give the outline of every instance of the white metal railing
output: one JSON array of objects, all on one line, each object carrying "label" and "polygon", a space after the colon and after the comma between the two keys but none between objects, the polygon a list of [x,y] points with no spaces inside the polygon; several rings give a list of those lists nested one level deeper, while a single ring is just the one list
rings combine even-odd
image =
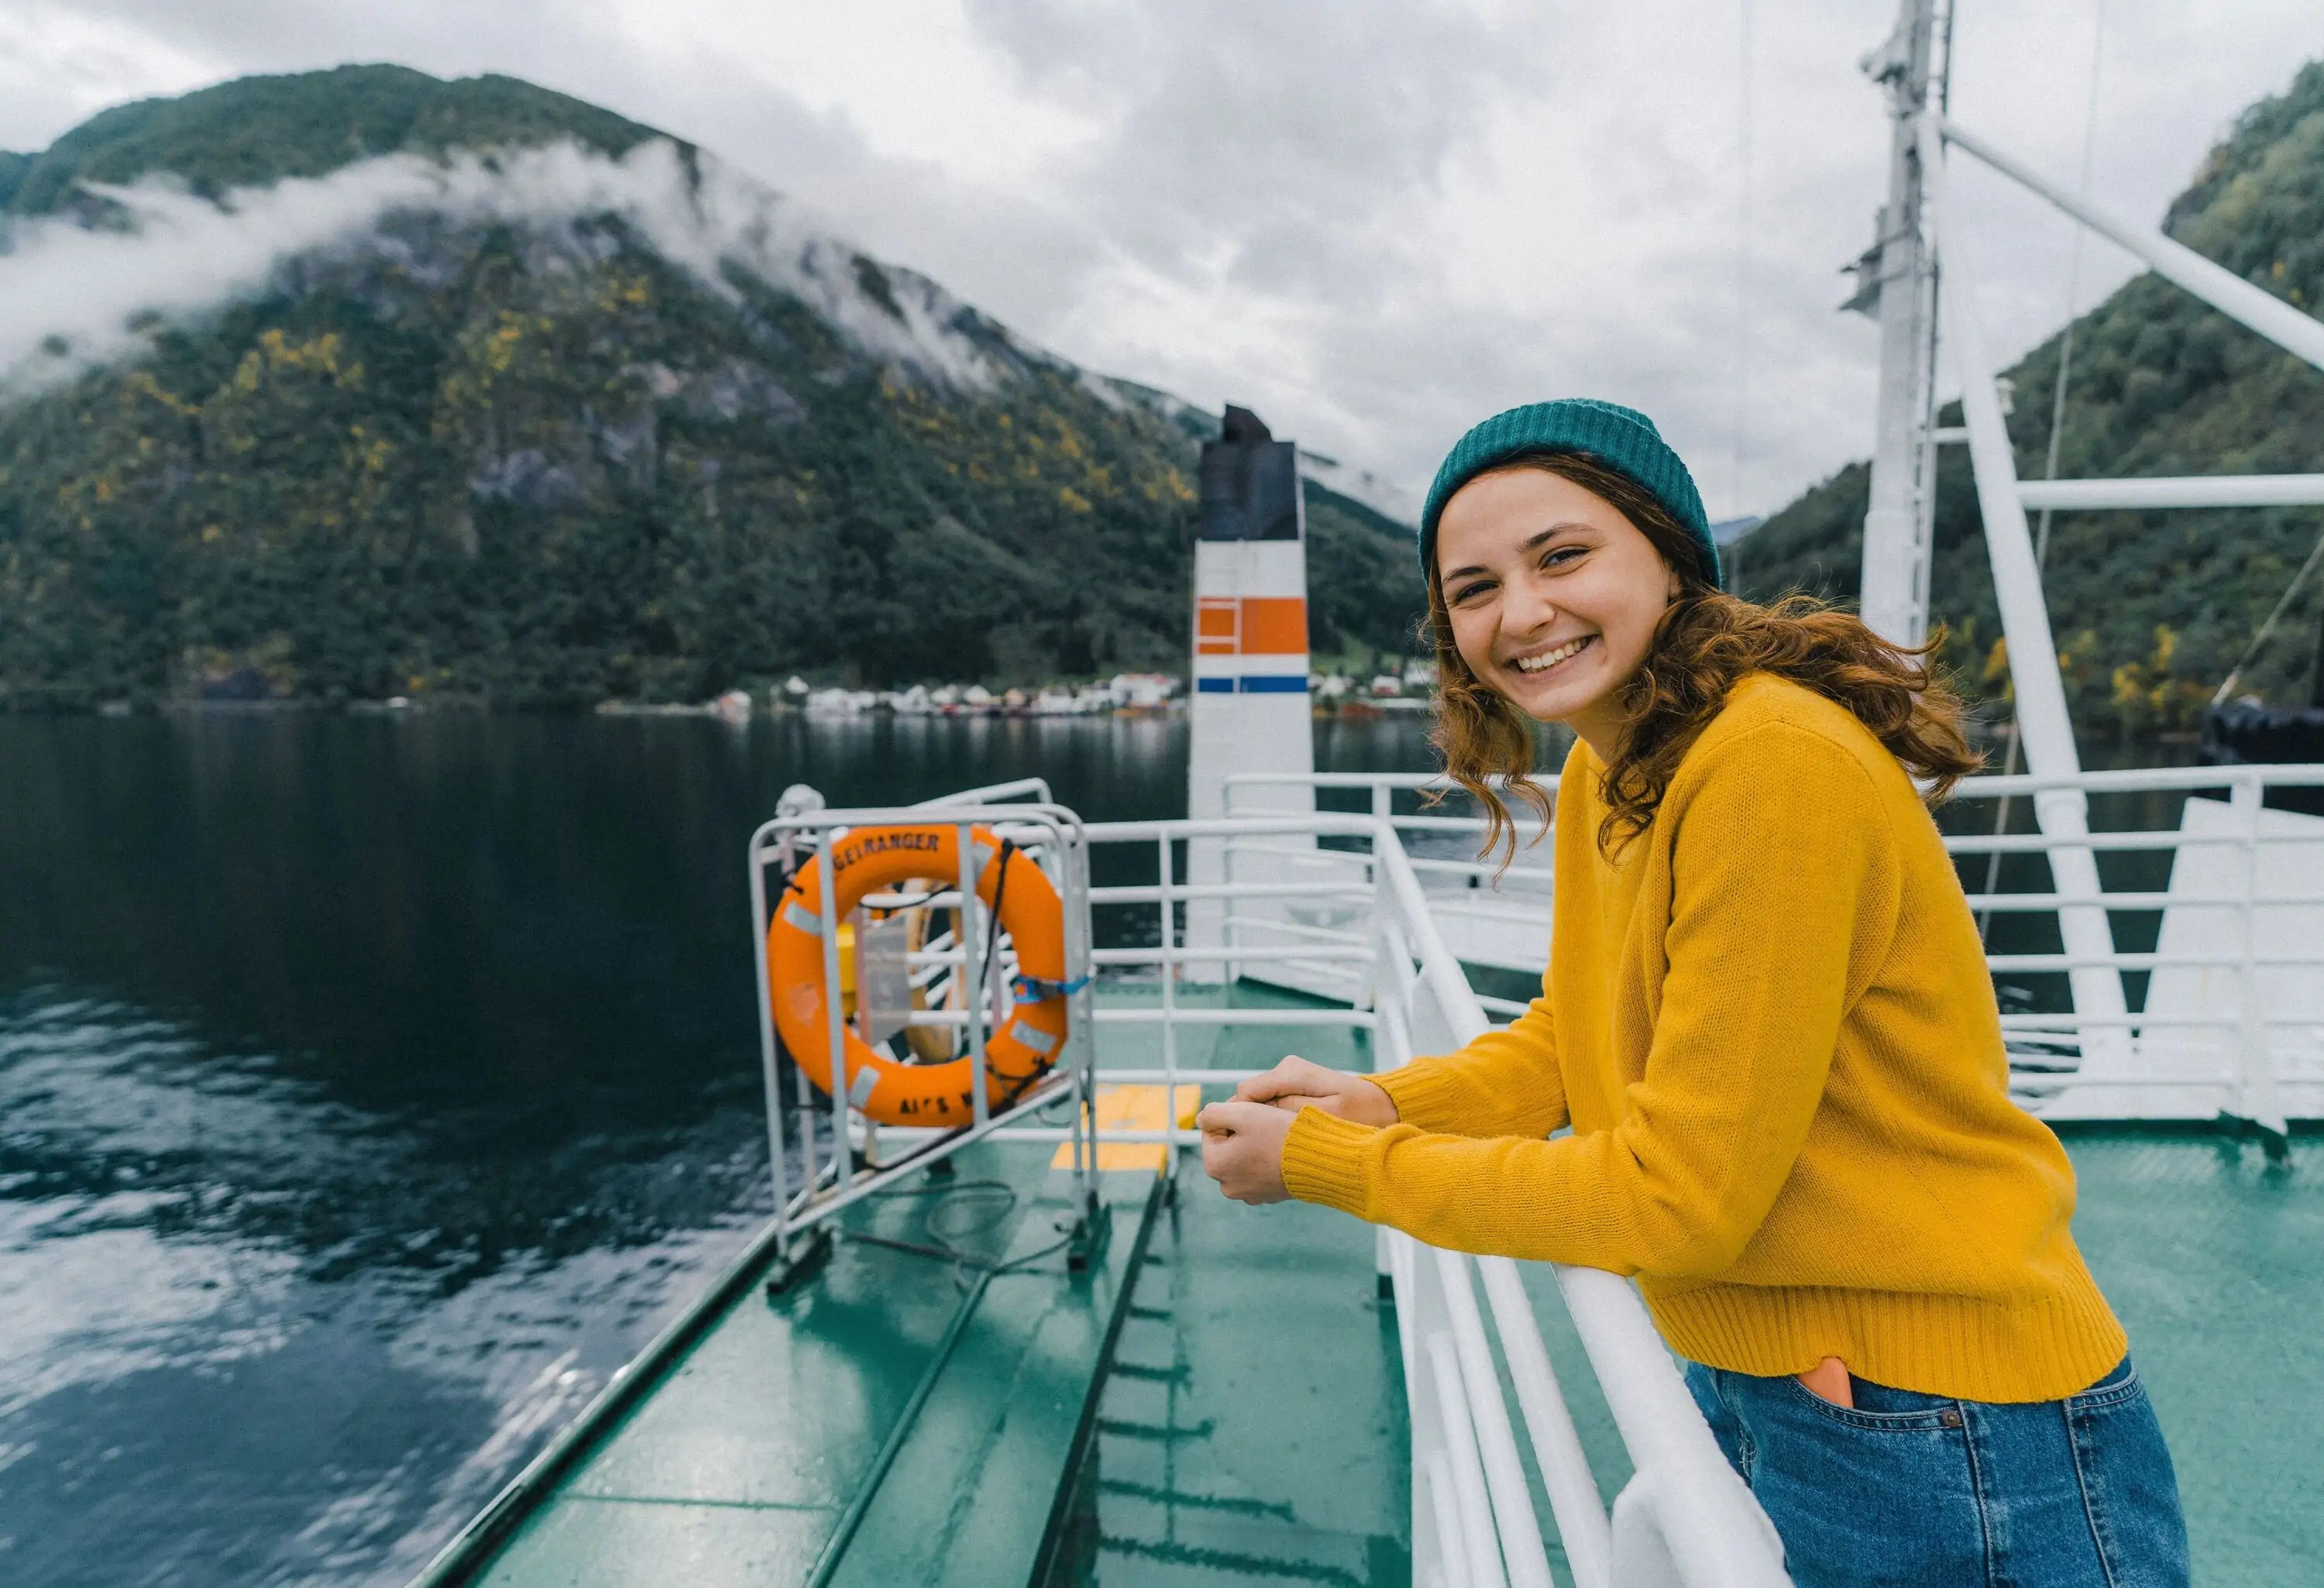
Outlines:
[{"label": "white metal railing", "polygon": [[[2089,772],[2069,779],[2015,776],[1968,780],[1957,797],[1972,801],[2036,800],[2066,785],[2086,798],[2144,796],[2180,799],[2178,826],[2093,832],[2073,838],[2072,846],[2093,858],[2107,855],[2168,863],[2165,885],[2099,891],[2096,900],[2115,921],[2105,953],[2091,954],[2066,938],[2061,949],[1987,954],[1996,975],[2147,974],[2143,1006],[2005,1013],[2001,1024],[2013,1049],[2014,1087],[2045,1117],[2242,1118],[2282,1138],[2289,1119],[2324,1113],[2324,818],[2268,806],[2270,790],[2324,790],[2324,766],[2248,765]],[[1996,890],[1998,856],[2052,853],[2061,845],[2056,835],[2007,835],[1997,819],[1987,833],[1949,836],[1948,849],[1987,863],[1970,871],[1969,904],[1988,920],[2008,915],[2055,919],[2089,896]],[[2124,950],[2114,939],[2136,917],[2159,918],[2153,950]]]},{"label": "white metal railing", "polygon": [[[793,1262],[800,1237],[826,1242],[830,1218],[904,1177],[1006,1127],[1070,1106],[1069,1123],[1048,1128],[1072,1145],[1077,1206],[1084,1217],[1094,1208],[1093,1159],[1088,1149],[1093,1057],[1086,844],[1079,817],[1049,800],[1046,781],[1028,778],[907,808],[824,809],[819,799],[761,824],[749,841],[746,869],[752,909],[754,965],[774,1198],[773,1230],[777,1261]],[[930,909],[957,910],[959,947],[920,954],[959,986],[958,1008],[912,1011],[908,1025],[959,1027],[969,1067],[973,1124],[950,1131],[898,1131],[901,1150],[881,1155],[878,1127],[851,1103],[841,974],[835,877],[829,864],[820,867],[815,908],[821,951],[829,1096],[817,1105],[804,1070],[794,1066],[800,1184],[791,1185],[768,962],[769,873],[793,876],[811,854],[828,857],[838,840],[852,829],[889,824],[956,826],[959,873],[953,887],[927,898]],[[985,1036],[1006,1018],[1016,956],[975,891],[982,863],[971,834],[981,826],[1011,844],[1046,872],[1065,903],[1063,928],[1068,1014],[1067,1035],[1048,1077],[997,1113],[991,1111],[985,1067]],[[813,1116],[819,1107],[829,1112],[828,1139],[819,1139]],[[973,947],[989,934],[996,950],[991,966]]]},{"label": "white metal railing", "polygon": [[[2289,1119],[2324,1115],[2324,819],[2269,806],[2272,791],[2324,789],[2324,766],[2243,765],[1975,777],[1956,789],[1954,828],[1944,840],[1967,876],[1968,901],[1982,920],[2014,919],[2017,937],[2056,937],[2059,946],[1988,952],[1997,978],[2060,977],[2064,1008],[2012,1010],[2001,1018],[2019,1099],[2047,1118],[2237,1118],[2281,1134]],[[1416,773],[1253,774],[1228,780],[1227,806],[1233,810],[1237,785],[1295,784],[1368,793],[1372,812],[1406,834],[1484,837],[1481,818],[1395,813],[1397,793],[1450,789],[1443,778]],[[2074,833],[2001,831],[2007,814],[2064,792],[2081,799],[2180,801],[2177,826]],[[1997,857],[2036,854],[2052,862],[2069,850],[2095,881],[2101,855],[2169,872],[2155,886],[2079,891],[1999,887]],[[1536,915],[1536,940],[1547,944],[1551,874],[1545,857],[1534,877],[1474,891],[1510,915]],[[2161,918],[2153,949],[2124,949],[2114,940],[2140,917]],[[2097,949],[2061,928],[2077,911],[2111,919]],[[2149,976],[2142,1009],[2131,1012],[2120,992],[2125,973]],[[2086,1005],[2079,996],[2094,974],[2111,983],[2114,998]],[[1442,878],[1421,872],[1441,919],[1452,922]],[[1479,1004],[1495,1016],[1522,1013],[1524,1002],[1480,994]]]},{"label": "white metal railing", "polygon": [[[1410,1421],[1415,1581],[1451,1588],[1550,1588],[1549,1556],[1516,1439],[1521,1420],[1577,1588],[1783,1584],[1780,1544],[1750,1493],[1726,1463],[1630,1283],[1596,1269],[1555,1269],[1557,1282],[1635,1469],[1609,1519],[1514,1261],[1442,1251],[1384,1229],[1379,1260],[1395,1292]],[[1109,966],[1145,965],[1158,974],[1157,1009],[1097,1008],[1097,1027],[1159,1026],[1161,1064],[1131,1068],[1099,1061],[1097,1080],[1160,1083],[1173,1103],[1161,1131],[1095,1130],[1093,1140],[1194,1144],[1176,1119],[1176,1085],[1237,1084],[1259,1070],[1182,1066],[1175,1037],[1184,1025],[1351,1026],[1369,1031],[1376,1064],[1388,1067],[1424,1051],[1450,1051],[1489,1029],[1484,1011],[1436,928],[1419,863],[1405,851],[1397,828],[1466,831],[1462,818],[1397,817],[1380,798],[1370,812],[1089,825],[1088,844],[1152,846],[1157,882],[1090,889],[1092,905],[1155,907],[1154,944],[1099,951]],[[1336,897],[1360,893],[1368,907],[1360,926],[1308,946],[1187,946],[1175,909],[1190,897],[1276,900],[1304,890],[1271,881],[1191,888],[1178,881],[1176,845],[1205,841],[1315,869]],[[1188,1007],[1176,971],[1231,963],[1268,980],[1319,968],[1348,981],[1348,1009],[1251,1010]],[[1509,1366],[1519,1418],[1514,1420],[1493,1363],[1493,1337]],[[1294,839],[1350,841],[1363,848],[1296,848]],[[1382,774],[1386,788],[1415,786],[1418,780]],[[1280,928],[1279,921],[1253,917],[1254,928]],[[1480,1309],[1472,1285],[1480,1276],[1487,1296]]]},{"label": "white metal railing", "polygon": [[[844,1098],[833,1099],[830,1159],[807,1156],[804,1186],[779,1186],[784,1215],[803,1228],[931,1157],[979,1139],[1075,1143],[1077,1163],[1100,1141],[1194,1145],[1179,1115],[1179,1086],[1234,1085],[1258,1071],[1188,1059],[1182,1039],[1197,1029],[1338,1027],[1363,1032],[1379,1067],[1457,1048],[1486,1029],[1489,1005],[1514,1013],[1523,1005],[1478,996],[1439,925],[1463,899],[1482,895],[1546,920],[1551,868],[1497,889],[1463,873],[1429,870],[1404,844],[1482,836],[1476,818],[1396,810],[1396,795],[1434,781],[1416,774],[1324,774],[1295,781],[1366,791],[1370,811],[1084,825],[1035,787],[984,792],[1034,801],[814,814],[770,823],[754,840],[754,861],[781,841],[878,820],[990,821],[1044,857],[1067,902],[1070,976],[1148,974],[1156,994],[1151,1007],[1077,995],[1070,1043],[1052,1085],[1030,1103],[869,1164],[852,1156]],[[1582,1588],[1645,1583],[1782,1583],[1781,1551],[1756,1502],[1725,1463],[1630,1284],[1609,1273],[1558,1268],[1554,1279],[1635,1470],[1609,1515],[1514,1262],[1443,1251],[1383,1231],[1379,1262],[1395,1292],[1412,1430],[1415,1577],[1456,1588],[1532,1588],[1550,1583],[1548,1552],[1517,1440],[1526,1438],[1573,1581]],[[1964,802],[2037,799],[2068,784],[2083,800],[2228,791],[2228,800],[2188,800],[2178,826],[2074,835],[1959,832],[1946,845],[1970,869],[1995,854],[2054,854],[2069,842],[2087,855],[2168,857],[2169,884],[2102,894],[2107,911],[2160,913],[2165,923],[2152,951],[2013,950],[1989,956],[1999,974],[2147,972],[2157,983],[2140,1013],[2015,1011],[2005,1018],[2022,1094],[2048,1114],[2078,1098],[2175,1098],[2280,1122],[2286,1086],[2324,1082],[2324,1066],[2308,1065],[2324,1031],[2324,930],[2276,930],[2284,913],[2324,922],[2324,820],[2266,808],[2270,788],[2324,788],[2324,768],[2254,766],[1971,779],[1960,790]],[[1088,1104],[1102,1082],[1159,1085],[1168,1103],[1159,1128],[1097,1128]],[[1241,976],[1333,991],[1336,1006],[1239,1008],[1194,992]],[[2052,922],[2086,898],[1983,886],[1969,896],[1973,908]],[[1222,883],[1189,884],[1181,851],[1198,842],[1267,861]],[[1091,886],[1090,854],[1107,849],[1150,854],[1154,881]],[[1093,908],[1151,913],[1150,942],[1093,947]],[[973,1052],[987,1022],[982,988],[914,1022],[964,1027]],[[2082,1057],[2082,1037],[2100,1029],[2128,1035],[2135,1063],[2110,1072]],[[939,977],[974,976],[979,958],[938,937],[912,958]],[[1142,1031],[1158,1051],[1122,1063],[1118,1045]],[[2157,1004],[2166,976],[2210,981]],[[1513,1415],[1493,1361],[1496,1337],[1516,1404]],[[1281,913],[1301,900],[1321,905],[1309,923]],[[968,877],[936,907],[973,898]],[[2290,977],[2298,995],[2286,1002],[2268,980]],[[1188,903],[1216,906],[1198,930]]]},{"label": "white metal railing", "polygon": [[[1239,797],[1272,787],[1296,786],[1311,789],[1361,791],[1368,797],[1368,814],[1389,823],[1400,837],[1481,839],[1487,828],[1480,817],[1395,809],[1395,796],[1400,792],[1422,794],[1425,803],[1461,790],[1442,774],[1405,772],[1237,773],[1225,779],[1224,798],[1227,815],[1239,815]],[[1523,891],[1527,883],[1547,886],[1554,880],[1552,857],[1545,841],[1536,846],[1535,829],[1521,825],[1517,853],[1508,867],[1471,855],[1457,859],[1441,854],[1407,854],[1413,868],[1425,881],[1443,885],[1442,879],[1460,878],[1459,887],[1491,882],[1503,891]],[[1554,801],[1560,779],[1550,773],[1526,780]]]},{"label": "white metal railing", "polygon": [[[1058,879],[1068,918],[1069,965],[1154,972],[1155,1008],[1079,1000],[1060,1072],[1043,1098],[873,1159],[874,1135],[850,1117],[844,1086],[826,1102],[799,1101],[833,1117],[825,1155],[802,1128],[803,1185],[786,1170],[770,1020],[768,1086],[781,1245],[909,1169],[978,1140],[1071,1143],[1085,1173],[1091,1147],[1102,1142],[1160,1142],[1176,1153],[1196,1143],[1178,1120],[1177,1086],[1235,1085],[1259,1069],[1181,1064],[1180,1034],[1191,1028],[1346,1027],[1367,1032],[1376,1064],[1401,1064],[1421,1051],[1450,1051],[1488,1029],[1484,1011],[1437,929],[1419,872],[1388,817],[1357,813],[1086,825],[1048,802],[1006,806],[949,801],[900,810],[805,812],[766,824],[752,841],[754,920],[763,946],[767,916],[762,878],[779,845],[825,842],[835,830],[885,821],[981,821],[1017,836]],[[1683,1584],[1689,1588],[1754,1588],[1787,1583],[1773,1528],[1721,1454],[1630,1283],[1604,1271],[1556,1268],[1555,1279],[1635,1470],[1609,1516],[1514,1262],[1432,1249],[1396,1232],[1379,1233],[1379,1263],[1395,1293],[1411,1426],[1415,1581],[1451,1588],[1550,1588],[1549,1555],[1517,1441],[1522,1426],[1577,1588]],[[1192,888],[1182,882],[1176,846],[1204,840],[1261,847],[1300,837],[1353,846],[1297,852],[1330,872],[1329,892],[1361,910],[1327,940],[1273,946],[1189,943],[1178,912],[1188,898],[1220,898],[1229,912],[1286,896],[1277,881]],[[1343,1007],[1239,1008],[1191,1000],[1190,985],[1231,964],[1274,977],[1302,970],[1344,979],[1351,992]],[[1087,1103],[1102,1083],[1159,1084],[1169,1103],[1160,1130],[1100,1127]],[[1090,950],[1093,906],[1155,909],[1153,943]],[[1157,861],[1155,883],[1090,886],[1089,852],[1107,845],[1149,849]],[[1102,1063],[1109,1032],[1157,1031],[1160,1063]],[[977,956],[931,947],[921,957],[948,975],[972,972]],[[932,906],[974,908],[972,877]],[[1515,1417],[1494,1365],[1493,1339],[1508,1365]],[[982,999],[964,1000],[968,1038],[977,1039]],[[1070,1123],[1045,1123],[1045,1110],[1073,1101]],[[830,1037],[837,1075],[843,1034],[835,1014]]]},{"label": "white metal railing", "polygon": [[[1900,210],[1897,225],[1932,233],[1941,270],[1935,274],[1941,344],[1960,382],[1962,420],[2015,688],[2017,738],[2041,782],[2032,801],[2045,836],[2071,840],[2086,835],[2086,798],[2042,586],[2038,556],[2025,520],[2026,506],[2090,509],[2251,505],[2324,501],[2318,476],[2311,475],[2021,482],[1977,307],[1975,272],[1961,211],[1951,200],[1950,151],[1958,150],[2141,258],[2159,275],[2299,358],[2324,368],[2324,323],[2163,235],[2043,178],[2018,160],[1946,118],[1939,101],[1896,99],[1898,137],[1917,157],[1920,194]],[[2138,1086],[2137,1071],[2151,1071],[2134,1032],[2165,1029],[2153,1018],[2132,1018],[2112,956],[2111,925],[2091,845],[2061,842],[2049,850],[2078,1020],[2073,1037],[2089,1063],[2065,1096],[2088,1095],[2098,1081]],[[2255,845],[2246,847],[2239,1025],[2230,1108],[2282,1140],[2285,1113],[2272,1052],[2270,1002],[2319,1019],[2310,997],[2267,1000],[2253,959],[2249,900],[2258,890]]]},{"label": "white metal railing", "polygon": [[[1395,1292],[1412,1418],[1415,1577],[1456,1588],[1546,1588],[1552,1580],[1483,1321],[1490,1314],[1576,1588],[1640,1584],[1769,1584],[1788,1583],[1774,1528],[1723,1457],[1629,1282],[1600,1270],[1554,1266],[1556,1281],[1635,1468],[1609,1519],[1513,1261],[1444,1251],[1391,1231],[1383,1239]],[[1384,822],[1377,835],[1379,965],[1376,979],[1376,1056],[1381,1068],[1395,1067],[1421,1053],[1452,1051],[1487,1030],[1486,1015],[1438,932],[1418,876]],[[1488,1306],[1480,1312],[1471,1287],[1471,1269],[1483,1277]]]}]

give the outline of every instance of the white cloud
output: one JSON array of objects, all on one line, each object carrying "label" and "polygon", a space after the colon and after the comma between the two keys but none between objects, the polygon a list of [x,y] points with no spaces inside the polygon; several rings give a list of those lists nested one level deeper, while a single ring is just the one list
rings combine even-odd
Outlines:
[{"label": "white cloud", "polygon": [[[1845,289],[1836,269],[1867,243],[1884,177],[1886,117],[1853,61],[1887,32],[1893,0],[1418,3],[1365,0],[876,0],[841,8],[797,0],[739,8],[702,0],[419,1],[389,9],[342,0],[83,0],[69,14],[32,0],[0,0],[0,39],[48,38],[39,73],[84,86],[118,80],[122,97],[208,77],[392,58],[447,76],[502,69],[589,98],[699,142],[1066,356],[1206,403],[1250,401],[1285,435],[1416,485],[1461,426],[1503,403],[1555,392],[1594,392],[1646,407],[1694,463],[1714,512],[1766,510],[1868,446],[1875,340],[1868,322],[1831,312]],[[2324,48],[2324,23],[2299,0],[2108,0],[2094,190],[2132,214],[2155,219],[2232,115]],[[2052,173],[2078,171],[2095,0],[1964,8],[1957,39],[1954,112]],[[2070,228],[1979,172],[1959,182],[1976,239],[1989,340],[2013,353],[2053,329],[2063,309]],[[1742,5],[1751,5],[1752,251],[1748,327],[1737,319]],[[94,89],[0,108],[0,142],[34,145],[85,113]],[[2087,254],[2085,305],[2129,272],[2102,245]],[[1751,346],[1739,493],[1735,455],[1742,330]]]},{"label": "white cloud", "polygon": [[689,183],[673,143],[656,138],[617,161],[566,143],[486,161],[465,154],[442,166],[413,154],[364,160],[325,176],[228,192],[217,206],[160,180],[93,189],[127,211],[128,229],[86,230],[60,218],[21,225],[0,257],[0,299],[11,310],[0,323],[0,392],[28,391],[142,347],[154,324],[179,321],[263,290],[288,259],[348,241],[364,242],[392,213],[420,209],[459,222],[508,218],[550,229],[574,217],[618,214],[709,289],[731,295],[724,271],[737,264],[801,300],[873,355],[918,367],[954,385],[986,386],[995,375],[989,354],[952,325],[960,304],[923,275],[890,270],[878,302],[862,283],[856,250],[790,200],[708,154],[699,160],[699,185]]}]

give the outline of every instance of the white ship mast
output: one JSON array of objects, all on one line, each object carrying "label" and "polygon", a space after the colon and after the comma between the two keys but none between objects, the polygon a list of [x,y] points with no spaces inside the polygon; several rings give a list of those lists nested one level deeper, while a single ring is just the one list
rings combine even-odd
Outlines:
[{"label": "white ship mast", "polygon": [[[1903,0],[1891,38],[1862,64],[1889,92],[1893,126],[1889,193],[1874,248],[1859,262],[1857,307],[1877,314],[1883,328],[1877,435],[1864,536],[1862,614],[1877,631],[1902,643],[1920,643],[1927,631],[1936,445],[1968,444],[2006,647],[2019,738],[2036,786],[2033,800],[2053,878],[2076,1012],[2086,1019],[2083,1076],[2104,1077],[2131,1062],[2125,998],[2093,850],[2074,841],[2089,836],[2080,769],[2025,509],[2091,510],[2324,504],[2324,474],[2020,482],[1989,356],[1976,314],[1974,279],[1959,210],[1948,192],[1947,150],[1959,149],[2139,258],[2158,274],[2308,363],[2324,369],[2324,324],[2163,235],[2047,180],[1948,116],[1943,60],[1952,13],[1936,0]],[[2280,1133],[2284,1122],[2263,1045],[2253,1041],[2244,1094],[2248,1117]],[[1963,429],[1946,434],[1934,427],[1936,355],[1941,350],[1961,386]]]},{"label": "white ship mast", "polygon": [[1906,644],[1920,644],[1927,631],[1935,467],[1933,429],[1936,350],[1935,250],[1923,231],[1923,188],[1917,130],[1927,109],[1945,99],[1933,0],[1904,0],[1895,30],[1861,65],[1888,93],[1892,121],[1888,198],[1878,217],[1878,236],[1856,267],[1860,287],[1849,306],[1874,315],[1882,328],[1877,421],[1863,549],[1861,613],[1867,623],[1884,635]]}]

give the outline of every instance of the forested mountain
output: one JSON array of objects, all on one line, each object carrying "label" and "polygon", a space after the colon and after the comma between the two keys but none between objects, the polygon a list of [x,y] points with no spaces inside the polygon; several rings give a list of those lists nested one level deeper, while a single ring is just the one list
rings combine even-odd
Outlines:
[{"label": "forested mountain", "polygon": [[[2044,583],[2072,708],[2081,727],[2136,733],[2190,726],[2324,530],[2324,514],[2314,509],[2059,513],[2052,520]],[[2061,477],[2324,471],[2324,375],[2155,277],[2140,275],[2077,322],[2060,453]],[[2311,313],[2324,300],[2324,62],[2301,68],[2287,92],[2248,108],[2169,211],[2164,228],[2185,245]],[[1851,599],[1857,594],[1868,468],[1852,464],[1775,515],[1742,544],[1745,590],[1763,597],[1794,585]],[[1966,451],[1947,447],[1940,467],[1932,607],[1952,625],[1951,660],[1973,687],[1997,693],[2006,682],[1989,567]],[[2240,686],[2279,702],[2308,699],[2323,590],[2310,588]],[[2010,427],[2021,478],[2043,475],[2060,352],[2054,337],[2006,372],[2015,389]]]},{"label": "forested mountain", "polygon": [[[147,271],[162,302],[215,277],[216,300],[116,323],[32,328],[38,345],[0,339],[0,708],[69,708],[194,694],[230,678],[322,699],[429,694],[529,706],[700,697],[795,671],[875,684],[942,679],[1015,681],[1185,663],[1195,442],[1207,421],[1164,394],[1087,373],[1025,342],[922,276],[866,256],[706,152],[583,103],[503,77],[446,82],[396,67],[358,67],[230,85],[105,112],[34,156],[0,154],[0,269],[104,246],[107,279]],[[1406,531],[1354,501],[1309,485],[1314,648],[1409,650],[1417,605]]]}]

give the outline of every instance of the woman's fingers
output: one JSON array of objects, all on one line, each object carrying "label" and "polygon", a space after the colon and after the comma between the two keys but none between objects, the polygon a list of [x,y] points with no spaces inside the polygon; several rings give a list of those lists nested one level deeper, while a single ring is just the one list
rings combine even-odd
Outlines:
[{"label": "woman's fingers", "polygon": [[1336,1073],[1297,1056],[1289,1056],[1281,1060],[1271,1071],[1244,1080],[1237,1086],[1236,1100],[1268,1103],[1287,1095],[1323,1096],[1336,1089],[1333,1085]]},{"label": "woman's fingers", "polygon": [[1254,1205],[1285,1200],[1288,1194],[1283,1181],[1281,1164],[1283,1141],[1292,1122],[1282,1110],[1266,1103],[1232,1100],[1208,1105],[1196,1119],[1203,1132],[1204,1168],[1231,1198]]},{"label": "woman's fingers", "polygon": [[1238,1098],[1207,1104],[1196,1117],[1196,1126],[1206,1135],[1231,1135],[1242,1129],[1248,1129],[1262,1113],[1274,1112],[1268,1104],[1250,1102]]},{"label": "woman's fingers", "polygon": [[1388,1094],[1368,1076],[1329,1068],[1295,1056],[1285,1058],[1271,1070],[1239,1084],[1236,1101],[1268,1104],[1295,1112],[1305,1106],[1315,1106],[1357,1123],[1382,1126],[1397,1122],[1397,1112]]}]

